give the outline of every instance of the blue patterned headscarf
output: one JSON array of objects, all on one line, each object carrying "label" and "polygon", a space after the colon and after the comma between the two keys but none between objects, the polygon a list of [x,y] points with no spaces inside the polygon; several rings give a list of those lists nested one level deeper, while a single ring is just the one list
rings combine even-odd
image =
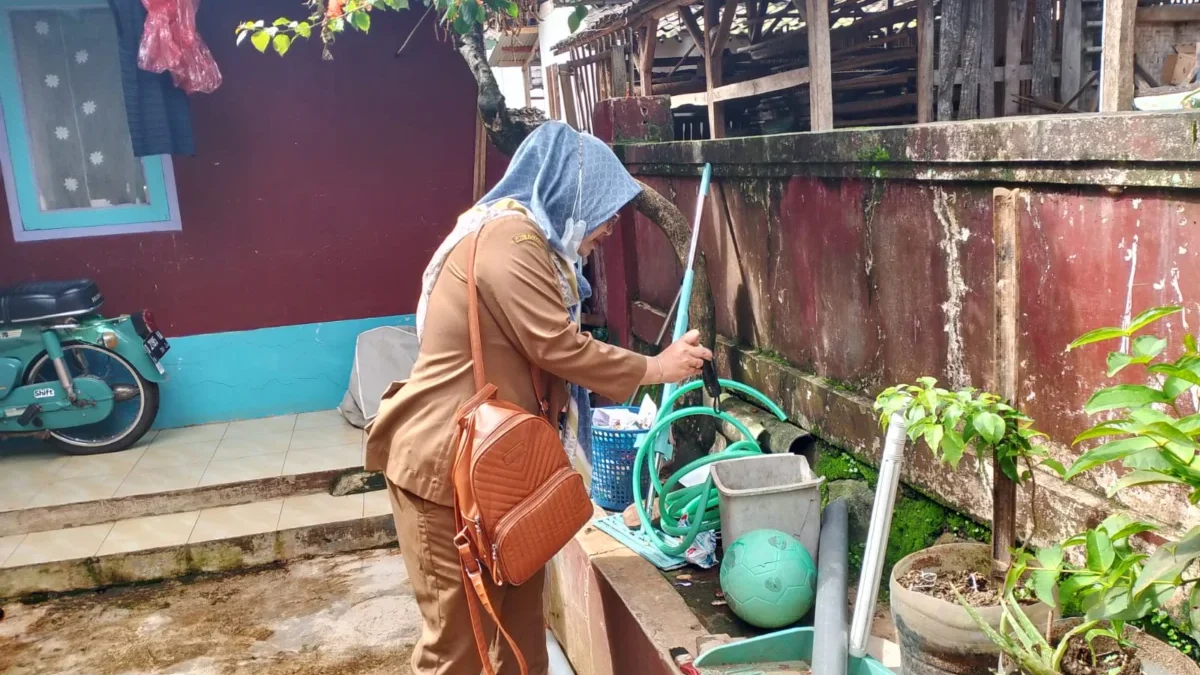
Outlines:
[{"label": "blue patterned headscarf", "polygon": [[[563,122],[549,121],[536,128],[520,145],[502,179],[476,206],[486,207],[505,199],[516,201],[528,211],[555,251],[569,262],[574,270],[579,303],[591,296],[591,287],[583,276],[579,252],[581,242],[639,194],[641,189],[609,147],[597,138],[577,131]],[[591,443],[591,411],[589,391],[571,383],[567,421],[562,429],[564,444],[572,455],[570,444],[575,443],[590,469],[592,460]],[[567,301],[567,308],[572,321],[580,322],[580,307]],[[564,301],[568,294],[564,288]]]},{"label": "blue patterned headscarf", "polygon": [[[480,200],[478,205],[487,206],[503,199],[512,199],[526,208],[555,250],[573,263],[577,263],[579,244],[639,194],[641,188],[606,144],[593,136],[579,132],[563,122],[549,121],[536,128],[522,143],[512,158],[505,174],[496,186]],[[591,297],[591,289],[576,265],[576,276],[581,300]],[[572,220],[581,222],[581,226],[574,228],[570,226]]]}]

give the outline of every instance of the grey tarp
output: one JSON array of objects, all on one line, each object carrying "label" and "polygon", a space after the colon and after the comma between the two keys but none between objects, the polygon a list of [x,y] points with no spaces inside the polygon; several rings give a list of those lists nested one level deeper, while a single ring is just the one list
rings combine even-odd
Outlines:
[{"label": "grey tarp", "polygon": [[363,428],[377,416],[381,397],[392,382],[406,380],[409,376],[418,354],[419,345],[415,328],[386,326],[363,332],[357,337],[355,357],[348,390],[339,409],[347,421],[356,427]]}]

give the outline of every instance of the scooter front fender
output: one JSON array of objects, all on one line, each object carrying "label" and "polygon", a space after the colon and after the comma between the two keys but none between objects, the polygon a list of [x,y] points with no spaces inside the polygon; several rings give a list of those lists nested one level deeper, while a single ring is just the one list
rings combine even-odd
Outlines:
[{"label": "scooter front fender", "polygon": [[142,339],[137,333],[129,316],[123,316],[111,319],[99,318],[81,323],[76,327],[58,332],[62,342],[77,341],[105,347],[105,335],[110,333],[116,336],[116,346],[111,350],[125,359],[148,381],[156,383],[164,383],[168,378],[146,351]]}]

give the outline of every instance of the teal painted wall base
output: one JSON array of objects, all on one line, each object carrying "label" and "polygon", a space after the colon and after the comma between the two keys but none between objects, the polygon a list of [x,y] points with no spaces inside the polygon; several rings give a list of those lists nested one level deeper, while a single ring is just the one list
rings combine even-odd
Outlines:
[{"label": "teal painted wall base", "polygon": [[155,428],[167,428],[332,409],[340,403],[346,391],[354,358],[356,337],[364,331],[381,326],[414,325],[413,314],[269,328],[246,331],[169,338],[172,347],[162,362],[170,378],[161,386],[162,402]]}]

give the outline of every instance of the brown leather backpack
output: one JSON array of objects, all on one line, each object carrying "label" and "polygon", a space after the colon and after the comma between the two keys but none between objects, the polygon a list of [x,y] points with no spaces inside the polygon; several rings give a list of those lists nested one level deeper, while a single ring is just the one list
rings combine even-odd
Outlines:
[{"label": "brown leather backpack", "polygon": [[453,473],[456,530],[455,544],[460,556],[474,635],[486,675],[494,674],[477,604],[481,604],[511,647],[523,675],[529,670],[518,646],[505,629],[490,598],[483,576],[487,571],[496,585],[520,585],[535,575],[590,519],[594,511],[581,475],[572,469],[555,426],[548,421],[548,404],[541,390],[541,370],[530,366],[541,415],[532,414],[517,405],[497,399],[497,388],[486,381],[480,332],[475,260],[479,233],[468,254],[467,272],[469,333],[477,394],[458,410]]}]

